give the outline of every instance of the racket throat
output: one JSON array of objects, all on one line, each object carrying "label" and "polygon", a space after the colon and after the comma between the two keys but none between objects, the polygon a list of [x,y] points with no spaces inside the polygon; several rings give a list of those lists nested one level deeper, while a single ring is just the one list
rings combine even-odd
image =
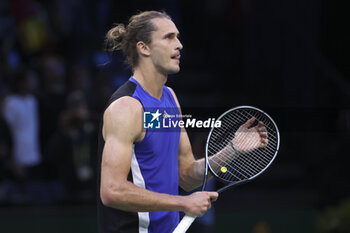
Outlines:
[{"label": "racket throat", "polygon": [[234,182],[229,184],[217,190],[217,191],[219,194],[224,191],[230,188],[235,187],[242,184],[246,183],[250,180],[242,180],[244,181]]}]

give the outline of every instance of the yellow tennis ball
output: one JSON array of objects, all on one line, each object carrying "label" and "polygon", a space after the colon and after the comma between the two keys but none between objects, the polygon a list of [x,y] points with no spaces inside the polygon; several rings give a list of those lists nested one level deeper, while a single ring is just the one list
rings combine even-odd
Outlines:
[{"label": "yellow tennis ball", "polygon": [[221,167],[221,171],[222,173],[226,173],[227,172],[227,168],[225,167]]}]

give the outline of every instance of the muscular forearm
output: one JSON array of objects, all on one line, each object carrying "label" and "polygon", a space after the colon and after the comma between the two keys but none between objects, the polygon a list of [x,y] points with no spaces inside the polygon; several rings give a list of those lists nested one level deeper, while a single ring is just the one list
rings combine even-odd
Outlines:
[{"label": "muscular forearm", "polygon": [[[180,186],[186,191],[190,191],[202,185],[203,183],[205,168],[205,159],[203,158],[204,159],[195,160],[190,164],[182,174],[180,177]],[[208,174],[207,181],[211,179],[212,175],[208,172]]]},{"label": "muscular forearm", "polygon": [[[189,191],[194,189],[202,185],[204,177],[205,169],[205,158],[203,158],[198,160],[194,160],[194,158],[192,162],[186,161],[190,164],[187,167],[184,163],[181,167],[184,168],[180,172],[180,185],[185,191]],[[221,169],[217,166],[224,162],[226,163],[228,159],[232,160],[232,156],[236,156],[231,146],[227,146],[219,152],[213,156],[209,158],[210,164],[214,170]],[[209,170],[208,172],[207,181],[209,181],[213,177]]]},{"label": "muscular forearm", "polygon": [[153,192],[139,187],[130,182],[127,181],[122,184],[118,185],[118,187],[113,188],[109,188],[109,190],[105,190],[101,189],[101,198],[104,205],[114,208],[126,211],[137,212],[165,211],[184,211],[186,205],[185,200],[183,196],[178,196],[160,193]]}]

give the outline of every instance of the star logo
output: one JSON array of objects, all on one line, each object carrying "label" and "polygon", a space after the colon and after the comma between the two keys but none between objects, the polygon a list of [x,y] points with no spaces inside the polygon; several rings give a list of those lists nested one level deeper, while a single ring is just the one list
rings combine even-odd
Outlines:
[{"label": "star logo", "polygon": [[159,121],[159,116],[163,115],[160,113],[159,114],[159,109],[156,109],[158,110],[154,113],[151,113],[151,114],[153,117],[151,121],[152,122],[155,120]]}]

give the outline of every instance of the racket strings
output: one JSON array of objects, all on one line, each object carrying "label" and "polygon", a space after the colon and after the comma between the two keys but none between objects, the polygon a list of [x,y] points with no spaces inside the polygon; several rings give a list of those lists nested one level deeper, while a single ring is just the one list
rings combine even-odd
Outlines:
[{"label": "racket strings", "polygon": [[[277,147],[277,145],[275,141],[276,140],[270,140],[268,145],[265,147],[264,148],[270,152],[274,152],[276,147]],[[224,139],[223,144],[231,143],[229,142],[232,141],[234,137],[234,135],[230,136],[232,137],[227,137],[227,140],[225,140]],[[216,138],[222,138],[222,135],[213,135],[214,137],[216,136]],[[226,128],[226,130],[233,130],[224,125],[223,128],[227,127]],[[241,123],[242,122],[237,122],[237,121],[236,120],[237,124]],[[271,136],[269,132],[268,138],[269,137]],[[249,137],[248,132],[246,136]],[[248,144],[248,145],[252,145],[250,144],[252,143]],[[271,146],[272,144],[272,148]],[[214,150],[215,152],[215,149]]]},{"label": "racket strings", "polygon": [[260,116],[256,115],[258,114],[249,114],[247,111],[247,115],[244,115],[240,112],[238,112],[238,114],[242,114],[242,116],[238,116],[234,118],[230,118],[231,120],[236,122],[237,123],[243,123],[252,117],[254,117],[260,121],[262,121],[263,122],[265,127],[270,134],[269,135],[272,139],[276,140],[277,138],[274,132],[277,130],[272,128],[271,127],[271,122],[266,119],[268,118],[263,119],[259,119]]},{"label": "racket strings", "polygon": [[[243,178],[247,178],[246,176],[250,177],[256,174],[264,168],[263,166],[259,166],[261,163],[261,161],[257,161],[253,159],[249,160],[248,160],[244,157],[247,157],[241,153],[238,153],[233,156],[236,156],[237,158],[232,159],[232,155],[228,155],[222,156],[225,158],[223,159],[219,158],[221,157],[212,157],[212,159],[218,166],[215,170],[215,174],[219,174],[220,170],[222,167],[226,167],[231,168],[228,170],[232,170],[236,171],[244,176]],[[224,178],[227,179],[227,174],[223,174]],[[245,165],[246,169],[241,169]],[[226,161],[230,161],[231,160],[230,164]],[[220,162],[216,161],[220,159]],[[248,164],[249,168],[248,170],[247,167]],[[236,165],[231,165],[234,164]]]},{"label": "racket strings", "polygon": [[[214,161],[218,166],[223,166],[231,168],[227,170],[229,172],[222,175],[222,177],[226,180],[230,180],[230,176],[233,174],[233,170],[236,173],[238,173],[238,175],[234,175],[234,178],[237,178],[237,180],[240,180],[249,178],[252,175],[247,172],[248,171],[243,171],[240,167],[229,165],[231,164],[227,164],[217,163],[218,162]],[[216,169],[216,172],[217,174],[220,170],[221,169]]]},{"label": "racket strings", "polygon": [[[252,176],[260,172],[268,163],[269,162],[264,162],[264,164],[259,166],[260,165],[256,165],[261,163],[261,161],[259,161],[252,159],[247,160],[248,157],[245,155],[236,155],[238,159],[236,159],[233,162],[235,165],[228,164],[228,163],[222,160],[221,161],[216,163],[222,166],[226,166],[230,168],[230,170],[236,171],[243,175],[244,177],[242,178],[247,178],[244,176]],[[220,168],[216,168],[216,173],[218,173]],[[224,174],[224,177],[227,178],[226,174]],[[229,159],[231,158],[227,157],[225,157]],[[217,161],[216,159],[215,162]]]},{"label": "racket strings", "polygon": [[230,165],[230,167],[241,170],[243,166],[247,168],[244,172],[245,172],[250,176],[252,176],[256,174],[262,170],[269,162],[270,161],[263,157],[261,158],[257,157],[256,155],[252,156],[250,155],[255,152],[245,153],[236,153],[234,156],[237,158],[232,159],[232,155],[225,155],[225,159],[228,160],[232,160],[230,164],[238,164],[236,165]]},{"label": "racket strings", "polygon": [[[227,161],[231,161],[235,163],[237,163],[237,165],[243,166],[243,165],[248,164],[251,168],[252,172],[250,173],[255,173],[261,170],[262,166],[259,166],[260,164],[265,162],[266,164],[268,161],[269,160],[264,160],[264,158],[258,158],[252,157],[252,161],[248,160],[247,160],[246,156],[240,156],[244,154],[243,153],[235,152],[232,149],[232,152],[230,153],[226,151],[222,153],[222,157],[225,159],[221,159],[220,156],[216,157],[212,157],[212,159],[217,159],[221,160],[222,163],[220,164],[223,166],[227,164],[228,165]],[[216,172],[218,172],[220,168],[218,168],[217,167]],[[238,170],[240,168],[237,166]]]},{"label": "racket strings", "polygon": [[[262,148],[264,148],[269,151],[269,152],[274,153],[275,149],[277,146],[276,141],[272,139],[272,140],[270,139],[268,145],[264,147]],[[272,135],[269,134],[269,131],[268,134],[268,138],[270,138],[271,135],[272,138]],[[247,145],[250,146],[253,144],[251,143],[249,144]],[[249,137],[248,132],[246,136]]]},{"label": "racket strings", "polygon": [[[234,122],[239,126],[246,122],[249,118],[248,117],[244,118],[239,117],[239,119],[235,118],[230,118],[229,120],[230,122]],[[268,128],[265,126],[268,130],[267,129],[268,135],[268,137],[272,139],[271,143],[272,142],[273,143],[275,142],[277,138],[274,134],[274,130],[273,130],[270,128]],[[224,128],[226,128],[226,130],[232,130],[232,126],[231,125],[225,126],[227,125],[223,125]],[[267,123],[266,120],[261,122],[265,123],[263,124],[265,125]],[[237,129],[233,131],[235,132],[238,128],[237,126]],[[232,136],[234,137],[234,133]],[[253,117],[258,117],[256,116],[255,116]],[[227,141],[229,141],[228,139]],[[276,144],[275,145],[276,147]]]},{"label": "racket strings", "polygon": [[[231,163],[227,163],[227,161],[232,160],[233,160],[232,157],[232,155],[233,153],[230,155],[229,155],[226,153],[224,153],[222,157],[223,157],[223,159],[219,157],[221,156],[215,157],[210,158],[220,167],[217,167],[215,170],[217,174],[223,166],[227,166],[233,170],[238,171],[236,172],[243,174],[241,175],[245,176],[247,175],[243,173],[249,173],[249,171],[241,171],[240,167],[238,166],[231,165]],[[237,161],[238,165],[242,165],[243,163],[238,160]],[[254,171],[256,167],[255,168],[253,164],[252,167],[252,172],[256,172]],[[236,154],[234,156],[238,156],[240,155]],[[256,169],[256,170],[257,171],[259,168]],[[249,160],[248,162],[250,163]],[[219,163],[218,161],[219,159]]]},{"label": "racket strings", "polygon": [[[229,174],[235,177],[239,180],[241,179],[241,178],[235,175],[230,171],[229,170],[227,171],[228,173]],[[220,164],[215,161],[213,161],[214,163],[220,166]],[[244,176],[243,173],[242,176]],[[248,178],[247,176],[246,178]]]},{"label": "racket strings", "polygon": [[[234,157],[232,160],[232,154],[234,153],[230,154],[224,153],[223,160],[219,157],[212,157],[211,161],[213,161],[218,165],[215,171],[216,174],[220,174],[220,170],[222,167],[226,167],[230,169],[231,170],[247,175],[244,175],[243,174],[243,178],[248,178],[245,176],[250,176],[250,177],[258,173],[267,165],[269,161],[265,159],[259,159],[259,157],[253,156],[247,156],[247,154],[242,153],[238,153],[234,154],[235,159]],[[233,180],[229,178],[228,179],[227,174],[226,174],[223,174],[225,179],[231,181]]]},{"label": "racket strings", "polygon": [[[254,117],[260,121],[262,121],[263,122],[265,127],[271,135],[270,136],[275,140],[277,140],[276,128],[275,126],[270,119],[258,112],[253,112],[252,110],[249,110],[240,112],[237,113],[243,115],[243,119],[248,119],[252,117]],[[246,115],[243,114],[245,113]]]},{"label": "racket strings", "polygon": [[[239,114],[242,116],[233,117],[235,116],[231,115],[228,116],[229,120],[228,122],[234,122],[239,126],[246,122],[246,121],[252,117],[255,117],[258,121],[262,121],[264,125],[267,130],[268,134],[268,138],[272,139],[270,142],[274,144],[274,146],[277,146],[276,142],[277,140],[276,130],[275,126],[272,125],[272,123],[268,118],[263,115],[259,115],[256,113],[254,114],[246,112],[248,111],[243,111],[247,114],[245,116],[242,112],[238,111],[237,114]],[[271,124],[273,127],[274,128],[271,128]],[[269,126],[270,124],[270,128]]]},{"label": "racket strings", "polygon": [[[244,159],[240,154],[238,154],[232,155],[237,157],[238,158],[232,159],[232,156],[225,153],[222,160],[220,157],[212,157],[213,161],[217,164],[219,165],[215,170],[215,171],[217,174],[220,170],[220,168],[226,166],[240,173],[244,176],[249,175],[247,176],[251,176],[254,174],[258,173],[262,168],[262,167],[257,165],[258,163]],[[245,164],[247,164],[250,166],[250,170],[243,170],[239,167],[241,167]],[[234,163],[238,165],[232,165],[229,163],[226,162],[231,160],[235,160]],[[224,175],[225,177],[227,176],[225,175]],[[219,162],[217,161],[220,160]]]},{"label": "racket strings", "polygon": [[[223,179],[229,182],[243,180],[258,174],[260,172],[271,162],[278,146],[278,136],[276,132],[277,130],[273,123],[266,117],[262,113],[250,111],[246,111],[238,111],[228,113],[221,119],[222,123],[220,128],[213,129],[208,145],[208,150],[209,164],[213,172]],[[263,122],[268,134],[268,144],[264,147],[258,148],[248,152],[244,153],[234,151],[234,148],[230,149],[230,142],[234,139],[236,132],[242,124],[252,117],[255,117],[257,121],[261,121]],[[257,142],[249,141],[250,133],[247,132],[245,136],[247,145],[250,146]],[[212,156],[218,154],[220,156]]]},{"label": "racket strings", "polygon": [[[229,154],[233,154],[234,153],[233,149],[230,153],[230,150],[229,153],[223,153],[223,157],[227,158],[226,159],[226,160],[222,160],[225,164],[225,161],[229,159],[231,158],[232,161],[232,156],[230,155],[226,155]],[[225,152],[229,151],[227,150],[227,148]],[[228,139],[233,140],[231,138]],[[225,143],[227,144],[226,140]],[[229,140],[228,143],[230,142]]]},{"label": "racket strings", "polygon": [[[250,174],[256,173],[260,171],[270,160],[271,159],[264,157],[266,156],[258,156],[256,155],[257,151],[252,151],[248,153],[244,153],[234,152],[228,153],[227,149],[221,156],[225,159],[221,159],[220,157],[217,158],[222,160],[220,161],[223,163],[219,163],[223,166],[229,164],[225,161],[235,162],[233,163],[239,165],[235,167],[239,168],[239,166],[250,166],[251,170]],[[266,148],[259,148],[261,149],[256,149],[259,150],[266,150]],[[219,169],[220,168],[216,169],[218,171]]]}]

